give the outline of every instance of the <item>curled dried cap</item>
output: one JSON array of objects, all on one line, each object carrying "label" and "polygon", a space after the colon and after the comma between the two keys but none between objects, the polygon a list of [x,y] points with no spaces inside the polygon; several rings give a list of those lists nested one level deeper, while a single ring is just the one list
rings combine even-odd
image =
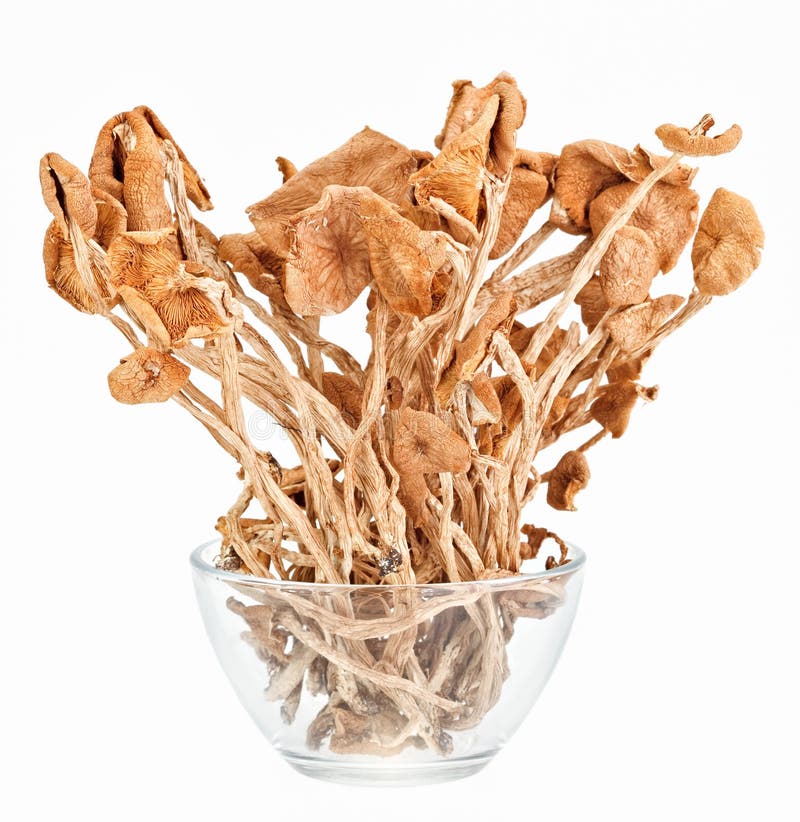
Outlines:
[{"label": "curled dried cap", "polygon": [[[590,229],[589,208],[594,199],[603,191],[626,181],[641,182],[651,171],[667,162],[668,158],[657,156],[638,147],[631,151],[615,145],[597,140],[584,140],[565,146],[556,164],[554,176],[554,192],[550,220],[565,232],[579,234]],[[685,166],[679,166],[664,177],[664,183],[681,187],[689,186],[695,171]]]},{"label": "curled dried cap", "polygon": [[322,377],[322,391],[328,401],[338,409],[347,423],[353,428],[357,428],[361,421],[362,415],[362,409],[363,391],[352,378],[335,372],[323,372]]},{"label": "curled dried cap", "polygon": [[590,332],[596,327],[610,308],[598,276],[593,276],[578,293],[575,298],[575,303],[580,306],[582,321]]},{"label": "curled dried cap", "polygon": [[492,131],[488,164],[491,171],[499,176],[505,176],[514,161],[515,136],[525,117],[526,101],[517,88],[516,82],[510,74],[503,72],[485,87],[475,87],[470,81],[462,80],[453,82],[453,92],[442,131],[435,139],[436,148],[442,149],[473,125],[480,116],[491,97],[496,95],[500,101]]},{"label": "curled dried cap", "polygon": [[666,295],[650,301],[624,309],[609,317],[606,322],[610,337],[624,352],[632,352],[647,341],[660,327],[683,303],[683,298],[677,295]]},{"label": "curled dried cap", "polygon": [[195,204],[199,210],[206,211],[213,208],[209,192],[199,174],[190,162],[181,148],[169,131],[153,110],[146,106],[137,106],[133,112],[142,116],[147,122],[159,140],[159,145],[168,140],[174,147],[181,163],[186,193],[191,202]]},{"label": "curled dried cap", "polygon": [[[661,271],[667,274],[677,263],[680,255],[692,236],[697,220],[698,194],[690,188],[659,182],[650,190],[626,224],[642,230],[649,236],[656,248]],[[591,231],[597,236],[618,210],[636,190],[636,183],[626,182],[607,189],[592,202],[590,210]]]},{"label": "curled dried cap", "polygon": [[471,420],[474,425],[479,425],[487,423],[498,423],[502,417],[502,406],[491,380],[485,373],[476,374],[469,385],[468,399],[471,407]]},{"label": "curled dried cap", "polygon": [[468,443],[442,420],[432,414],[407,407],[401,411],[392,452],[392,461],[401,478],[400,495],[401,501],[414,522],[418,523],[426,518],[425,500],[429,492],[423,476],[430,473],[463,472],[469,469],[471,462],[471,452]]},{"label": "curled dried cap", "polygon": [[163,348],[183,345],[190,339],[209,339],[224,329],[236,327],[241,319],[241,309],[226,283],[212,278],[209,271],[199,264],[180,260],[173,252],[171,242],[174,232],[169,229],[149,232],[127,232],[117,237],[110,246],[107,259],[112,281],[127,307],[143,326],[154,343]]},{"label": "curled dried cap", "polygon": [[109,373],[108,378],[109,389],[114,399],[122,403],[131,404],[159,402],[165,401],[181,390],[188,380],[190,373],[190,368],[168,354],[151,348],[144,347],[138,349],[120,361],[120,364]]},{"label": "curled dried cap", "polygon": [[568,451],[561,458],[552,472],[548,483],[547,500],[548,504],[557,510],[568,511],[575,511],[574,497],[581,490],[586,487],[590,478],[590,472],[587,460],[583,453],[576,451]]},{"label": "curled dried cap", "polygon": [[43,258],[47,283],[58,295],[79,311],[94,314],[104,308],[96,304],[96,296],[107,301],[111,299],[110,291],[104,276],[91,259],[87,261],[86,271],[81,272],[76,261],[73,245],[64,237],[57,222],[52,221],[46,232],[43,247]]},{"label": "curled dried cap", "polygon": [[128,228],[133,231],[148,231],[172,226],[172,212],[165,195],[166,170],[160,147],[160,141],[147,117],[139,110],[119,114],[107,121],[99,133],[90,165],[89,176],[93,186],[108,193],[123,204],[128,214]]},{"label": "curled dried cap", "polygon": [[632,411],[638,398],[653,400],[657,395],[657,387],[645,388],[631,381],[623,380],[603,387],[598,398],[593,402],[590,408],[590,413],[593,419],[601,424],[615,438],[621,437],[627,429]]},{"label": "curled dried cap", "polygon": [[444,371],[435,392],[442,406],[447,404],[458,382],[463,380],[470,381],[486,355],[493,334],[500,329],[509,332],[516,306],[513,294],[505,291],[495,299],[475,325],[460,342],[456,343],[452,359]]},{"label": "curled dried cap", "polygon": [[353,188],[329,185],[316,205],[291,218],[291,245],[284,269],[284,292],[288,303],[296,313],[307,316],[337,313],[347,308],[373,279],[390,306],[396,312],[424,316],[432,310],[432,284],[435,273],[446,262],[447,238],[442,232],[425,232],[398,213],[392,204],[365,187]]},{"label": "curled dried cap", "polygon": [[503,206],[497,237],[489,256],[491,260],[502,256],[511,250],[518,240],[534,212],[546,202],[552,194],[551,179],[557,157],[551,154],[527,151],[517,149],[509,186]]},{"label": "curled dried cap", "polygon": [[700,292],[712,296],[725,295],[732,292],[745,282],[760,263],[760,250],[764,243],[764,232],[753,206],[748,199],[720,187],[714,193],[701,219],[691,252],[695,282]]},{"label": "curled dried cap", "polygon": [[[736,148],[742,137],[742,130],[740,126],[735,124],[722,133],[714,137],[710,137],[706,134],[693,134],[690,129],[671,124],[665,124],[658,127],[655,133],[665,147],[670,151],[692,156],[715,156],[729,152]],[[709,127],[713,124],[713,120],[709,120]]]},{"label": "curled dried cap", "polygon": [[127,229],[127,214],[121,203],[108,193],[92,187],[92,194],[94,198],[97,211],[97,219],[93,237],[101,247],[106,250],[115,237]]},{"label": "curled dried cap", "polygon": [[640,303],[647,299],[650,287],[659,269],[659,257],[655,246],[649,235],[640,229],[630,225],[625,225],[616,232],[600,264],[599,282],[608,307],[618,307]]},{"label": "curled dried cap", "polygon": [[393,203],[408,203],[410,188],[408,177],[419,168],[420,158],[416,153],[389,137],[367,127],[332,152],[316,160],[289,177],[280,188],[264,199],[250,206],[247,213],[270,253],[284,259],[288,251],[289,237],[285,236],[289,220],[293,215],[317,204],[327,186],[366,187]]},{"label": "curled dried cap", "polygon": [[44,155],[40,161],[39,170],[40,181],[44,202],[54,217],[62,236],[66,239],[69,235],[68,221],[71,217],[79,227],[87,239],[94,235],[97,219],[97,209],[89,180],[80,170],[56,153],[49,153]]},{"label": "curled dried cap", "polygon": [[443,201],[454,209],[462,217],[474,225],[478,222],[492,126],[497,115],[500,97],[493,95],[487,101],[479,118],[467,129],[445,145],[436,157],[408,179],[413,186],[417,201],[423,205],[434,204],[438,201]]}]

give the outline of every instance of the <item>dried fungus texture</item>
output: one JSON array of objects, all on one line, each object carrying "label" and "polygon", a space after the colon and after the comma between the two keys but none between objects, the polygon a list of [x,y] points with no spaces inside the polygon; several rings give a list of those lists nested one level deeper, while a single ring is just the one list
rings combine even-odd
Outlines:
[{"label": "dried fungus texture", "polygon": [[[125,404],[173,401],[203,426],[236,466],[242,492],[216,523],[221,539],[219,562],[240,594],[229,606],[248,624],[248,640],[269,669],[268,699],[279,701],[285,722],[296,721],[305,692],[323,697],[318,715],[306,728],[309,747],[327,745],[332,752],[391,756],[411,745],[449,756],[457,731],[475,726],[496,701],[508,672],[507,646],[519,618],[545,619],[565,601],[557,570],[571,562],[568,545],[544,523],[524,522],[528,503],[544,490],[551,507],[569,512],[590,478],[590,450],[624,434],[639,403],[657,396],[640,382],[656,347],[713,300],[741,285],[759,263],[763,232],[750,202],[722,188],[713,195],[695,233],[699,200],[684,156],[716,155],[738,143],[737,127],[713,138],[709,115],[692,128],[662,127],[658,131],[671,156],[594,140],[573,141],[557,155],[516,147],[527,104],[510,74],[500,74],[486,86],[457,81],[435,151],[411,149],[369,127],[304,168],[279,156],[275,190],[247,210],[253,226],[217,236],[192,212],[212,207],[202,178],[159,117],[145,106],[113,116],[101,128],[87,175],[55,152],[44,155],[39,170],[43,199],[52,216],[42,249],[47,283],[78,311],[102,315],[123,335],[129,352],[107,377],[112,395]],[[251,577],[365,586],[354,611],[274,587],[253,605]],[[651,295],[654,277],[675,267],[691,238],[696,291],[686,295]],[[244,407],[261,413],[281,430],[297,457],[283,465],[252,437]],[[411,601],[408,586],[491,579],[508,588],[481,601],[479,587],[463,586],[449,600]],[[344,340],[331,340],[327,315],[346,313],[338,327],[368,333],[370,356],[358,358]],[[549,258],[540,251],[557,230],[580,237],[572,250]],[[553,575],[531,587],[518,574],[528,560],[542,562]],[[584,443],[564,451],[562,437],[586,428]],[[367,317],[353,317],[366,291]],[[547,217],[535,215],[552,198]]]}]

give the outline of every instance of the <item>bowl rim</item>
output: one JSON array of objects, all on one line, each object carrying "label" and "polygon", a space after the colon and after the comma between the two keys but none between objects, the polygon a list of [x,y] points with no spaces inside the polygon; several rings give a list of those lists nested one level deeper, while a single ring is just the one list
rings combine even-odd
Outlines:
[{"label": "bowl rim", "polygon": [[539,582],[572,575],[581,570],[586,562],[586,554],[580,547],[565,540],[571,555],[566,564],[547,570],[522,573],[511,576],[480,580],[468,580],[456,582],[384,584],[375,584],[325,583],[297,581],[238,574],[218,568],[205,559],[209,548],[221,545],[221,539],[212,539],[196,547],[190,554],[190,563],[193,570],[207,577],[214,577],[222,581],[243,585],[261,587],[273,587],[285,589],[301,589],[311,591],[322,591],[326,590],[340,592],[351,590],[365,590],[433,589],[437,591],[458,590],[477,587],[493,589],[518,586],[524,583]]}]

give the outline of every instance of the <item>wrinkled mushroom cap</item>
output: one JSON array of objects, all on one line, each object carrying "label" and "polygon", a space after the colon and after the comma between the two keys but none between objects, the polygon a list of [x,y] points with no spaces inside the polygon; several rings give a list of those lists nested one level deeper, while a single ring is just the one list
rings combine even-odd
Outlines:
[{"label": "wrinkled mushroom cap", "polygon": [[357,428],[361,421],[362,415],[362,409],[363,391],[352,378],[335,372],[323,372],[322,377],[322,391],[328,401],[338,409],[347,423],[353,428]]},{"label": "wrinkled mushroom cap", "polygon": [[40,181],[43,198],[47,207],[53,215],[63,237],[67,238],[69,234],[68,220],[71,216],[87,239],[93,236],[97,220],[97,209],[88,178],[76,167],[56,153],[48,153],[41,158],[39,169]]},{"label": "wrinkled mushroom cap", "polygon": [[547,500],[548,504],[557,510],[568,511],[575,511],[574,498],[579,491],[586,487],[590,478],[590,472],[587,460],[583,453],[576,451],[568,451],[561,458],[552,472],[548,483]]},{"label": "wrinkled mushroom cap", "polygon": [[471,452],[468,443],[442,420],[432,414],[407,407],[401,411],[392,452],[392,461],[401,478],[400,498],[413,522],[418,523],[425,519],[425,502],[428,492],[424,477],[427,473],[463,472],[469,469],[471,462]]},{"label": "wrinkled mushroom cap", "polygon": [[615,234],[600,264],[599,283],[608,306],[617,307],[640,303],[647,299],[652,282],[659,270],[659,257],[655,246],[647,233],[631,225],[624,225]]},{"label": "wrinkled mushroom cap", "polygon": [[695,282],[700,292],[712,296],[725,295],[732,292],[745,282],[760,263],[760,250],[764,243],[764,232],[753,206],[748,199],[720,187],[714,193],[701,219],[691,252]]},{"label": "wrinkled mushroom cap", "polygon": [[121,360],[119,365],[108,374],[109,389],[114,399],[122,403],[131,404],[161,402],[165,401],[181,390],[189,379],[190,368],[168,354],[151,348],[142,347],[136,350],[131,354]]},{"label": "wrinkled mushroom cap", "polygon": [[677,295],[666,295],[650,301],[624,309],[609,317],[606,322],[610,337],[625,353],[632,352],[647,341],[674,312],[683,304],[683,298]]},{"label": "wrinkled mushroom cap", "polygon": [[590,408],[590,413],[593,419],[601,424],[615,438],[621,437],[627,429],[632,411],[639,396],[648,400],[654,399],[657,393],[657,388],[646,389],[629,380],[622,380],[608,385],[601,388],[598,398],[593,402]]},{"label": "wrinkled mushroom cap", "polygon": [[665,123],[656,129],[656,134],[668,150],[691,156],[715,156],[732,151],[740,142],[742,135],[741,126],[734,124],[724,132],[714,137],[710,137],[705,134],[694,134],[687,128]]},{"label": "wrinkled mushroom cap", "polygon": [[[662,272],[667,273],[677,264],[680,255],[694,232],[697,219],[698,194],[690,188],[673,185],[660,181],[654,186],[630,218],[627,225],[643,230],[651,239],[658,253],[659,265]],[[636,183],[626,182],[608,189],[593,200],[590,210],[591,231],[597,236],[618,210],[637,188]]]},{"label": "wrinkled mushroom cap", "polygon": [[475,375],[469,384],[468,399],[472,411],[471,420],[474,425],[479,425],[489,423],[498,423],[502,417],[502,406],[491,380],[484,372]]},{"label": "wrinkled mushroom cap", "polygon": [[599,276],[593,276],[578,293],[575,298],[575,303],[580,306],[582,321],[591,333],[610,308],[601,285]]}]

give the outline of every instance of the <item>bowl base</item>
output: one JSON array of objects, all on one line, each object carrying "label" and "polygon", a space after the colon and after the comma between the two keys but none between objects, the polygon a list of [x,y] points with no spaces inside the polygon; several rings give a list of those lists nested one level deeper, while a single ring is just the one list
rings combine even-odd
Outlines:
[{"label": "bowl base", "polygon": [[484,768],[497,752],[493,750],[475,756],[449,759],[421,764],[411,764],[403,766],[389,767],[381,763],[373,765],[362,763],[345,762],[339,763],[326,759],[299,756],[283,753],[284,757],[293,768],[304,775],[320,780],[342,784],[378,787],[403,787],[427,785],[457,780],[473,775]]}]

